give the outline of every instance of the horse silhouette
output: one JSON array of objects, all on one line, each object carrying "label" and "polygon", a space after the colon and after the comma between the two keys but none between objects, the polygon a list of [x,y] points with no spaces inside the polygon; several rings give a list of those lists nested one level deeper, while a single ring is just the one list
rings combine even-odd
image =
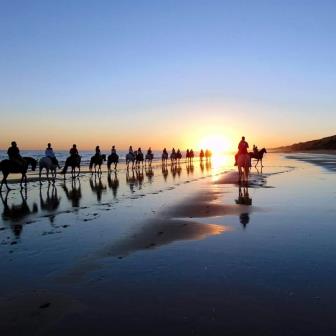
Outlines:
[{"label": "horse silhouette", "polygon": [[50,183],[49,175],[49,171],[51,171],[51,173],[52,179],[54,184],[55,182],[56,174],[57,164],[54,164],[50,157],[44,157],[39,160],[39,174],[40,184],[42,184],[41,177],[43,168],[44,169],[46,169],[46,176],[49,183]]},{"label": "horse silhouette", "polygon": [[[106,155],[104,154],[98,156],[96,155],[92,156],[90,160],[90,163],[89,168],[93,175],[92,169],[94,165],[94,171],[96,175],[97,171],[99,175],[100,172],[100,174],[102,173],[101,166],[106,159]],[[98,165],[98,171],[96,168]]]},{"label": "horse silhouette", "polygon": [[64,178],[67,171],[68,167],[71,167],[71,174],[73,178],[76,176],[76,168],[78,168],[77,178],[79,176],[80,172],[80,170],[81,156],[77,155],[72,155],[67,158],[63,169],[62,174],[64,174]]},{"label": "horse silhouette", "polygon": [[114,164],[114,170],[118,169],[117,168],[117,165],[119,161],[119,157],[116,153],[112,153],[112,154],[108,156],[107,165],[109,173],[111,170],[111,165]]},{"label": "horse silhouette", "polygon": [[267,151],[265,148],[262,148],[261,150],[256,153],[252,152],[249,153],[250,157],[257,160],[257,162],[255,166],[256,168],[260,160],[261,164],[261,167],[263,167],[262,161],[263,159],[264,154],[268,152]]},{"label": "horse silhouette", "polygon": [[18,173],[22,174],[22,177],[20,183],[21,189],[23,188],[22,184],[25,183],[25,187],[27,184],[27,172],[30,165],[32,169],[32,171],[35,171],[37,165],[37,161],[31,157],[22,157],[24,164],[20,164],[14,161],[7,159],[4,160],[0,162],[0,170],[1,170],[3,174],[3,178],[0,187],[0,192],[1,192],[3,184],[5,184],[7,188],[7,190],[11,190],[10,189],[7,183],[7,178],[10,173]]}]

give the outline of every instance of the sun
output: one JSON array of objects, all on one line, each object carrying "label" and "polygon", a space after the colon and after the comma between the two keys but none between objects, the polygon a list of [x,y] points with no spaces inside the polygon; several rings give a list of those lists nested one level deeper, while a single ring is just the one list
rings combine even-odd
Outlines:
[{"label": "sun", "polygon": [[232,142],[229,139],[222,135],[216,134],[218,135],[209,135],[201,139],[199,143],[198,148],[203,150],[207,149],[211,150],[214,156],[216,156],[220,155],[224,153],[232,152],[233,148]]}]

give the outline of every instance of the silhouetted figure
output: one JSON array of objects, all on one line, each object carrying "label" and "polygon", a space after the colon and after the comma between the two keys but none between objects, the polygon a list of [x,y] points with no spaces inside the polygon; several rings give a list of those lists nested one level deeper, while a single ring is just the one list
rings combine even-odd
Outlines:
[{"label": "silhouetted figure", "polygon": [[238,145],[238,151],[235,156],[235,167],[238,163],[238,157],[241,155],[246,155],[248,154],[248,150],[249,146],[247,142],[246,141],[244,136],[242,136],[241,140]]},{"label": "silhouetted figure", "polygon": [[78,171],[77,176],[79,176],[80,172],[80,166],[81,158],[78,152],[78,150],[76,144],[73,144],[73,146],[70,150],[69,153],[70,155],[66,160],[62,173],[63,174],[65,175],[67,171],[68,167],[71,167],[71,174],[74,179],[76,172],[76,168],[78,168]]},{"label": "silhouetted figure", "polygon": [[181,153],[180,149],[177,149],[176,155],[177,163],[180,164],[180,161],[182,157],[182,153]]},{"label": "silhouetted figure", "polygon": [[129,149],[129,151],[126,156],[126,161],[127,169],[128,171],[130,162],[132,162],[132,170],[134,167],[134,163],[136,158],[136,154],[133,150],[132,146],[130,146]]},{"label": "silhouetted figure", "polygon": [[116,151],[116,149],[114,145],[113,145],[111,150],[111,154],[108,156],[108,160],[107,164],[108,168],[108,171],[111,171],[111,165],[114,164],[114,170],[118,169],[117,168],[117,165],[119,161],[119,157]]},{"label": "silhouetted figure", "polygon": [[203,161],[204,157],[204,152],[202,148],[199,155],[200,159],[200,161]]},{"label": "silhouetted figure", "polygon": [[151,166],[153,158],[154,158],[154,155],[150,146],[149,149],[148,148],[147,153],[145,157],[145,166],[147,162],[148,162],[150,166]]},{"label": "silhouetted figure", "polygon": [[142,166],[144,161],[144,156],[140,147],[139,147],[136,154],[136,164],[139,168],[141,163]]},{"label": "silhouetted figure", "polygon": [[108,173],[108,185],[111,190],[112,188],[112,194],[113,192],[114,200],[117,196],[117,191],[119,187],[119,181],[117,176],[117,172],[115,170],[114,175],[114,176],[112,179],[111,172]]},{"label": "silhouetted figure", "polygon": [[205,155],[206,161],[210,161],[212,156],[212,154],[211,150],[207,149],[205,151]]},{"label": "silhouetted figure", "polygon": [[172,151],[170,157],[171,161],[171,165],[172,164],[176,163],[176,159],[177,160],[175,148],[172,148]]},{"label": "silhouetted figure", "polygon": [[23,157],[25,158],[21,158],[21,160],[23,164],[19,164],[17,160],[7,159],[4,160],[0,162],[0,170],[1,170],[3,174],[3,178],[1,182],[0,189],[0,193],[1,191],[4,183],[8,189],[6,190],[10,190],[10,187],[8,186],[7,179],[9,174],[12,173],[19,173],[22,175],[20,183],[21,189],[23,188],[23,181],[27,186],[27,172],[30,165],[32,169],[32,171],[35,171],[37,165],[37,161],[34,159],[30,157]]},{"label": "silhouetted figure", "polygon": [[10,160],[16,163],[21,167],[22,167],[26,164],[21,156],[20,151],[15,141],[12,141],[11,143],[11,147],[9,147],[7,152],[9,159]]},{"label": "silhouetted figure", "polygon": [[51,148],[51,143],[49,143],[48,142],[47,147],[45,151],[45,156],[49,158],[50,158],[50,159],[54,165],[55,165],[59,168],[58,169],[62,168],[59,166],[59,163],[56,157],[52,147]]},{"label": "silhouetted figure", "polygon": [[167,148],[164,148],[162,154],[162,164],[165,164],[166,166],[168,158],[168,153],[166,149]]},{"label": "silhouetted figure", "polygon": [[[95,155],[91,157],[90,161],[89,168],[92,174],[93,174],[92,168],[94,167],[94,173],[102,174],[102,170],[101,167],[104,161],[106,161],[106,156],[104,153],[102,156],[99,146],[96,146],[95,151]],[[98,169],[97,171],[97,167],[98,165]]]},{"label": "silhouetted figure", "polygon": [[23,220],[30,215],[38,212],[38,208],[36,203],[33,204],[32,211],[27,203],[26,199],[20,191],[22,201],[20,205],[14,204],[10,206],[8,204],[8,198],[9,190],[4,199],[1,192],[0,197],[2,201],[3,205],[3,209],[2,218],[5,221],[9,221],[11,229],[13,232],[16,238],[20,238],[19,237],[22,231],[23,225]]},{"label": "silhouetted figure", "polygon": [[190,157],[190,161],[193,161],[194,155],[194,153],[192,149],[190,149],[189,154]]},{"label": "silhouetted figure", "polygon": [[266,152],[268,151],[264,148],[262,148],[259,152],[256,146],[256,151],[251,152],[249,153],[250,159],[256,159],[257,161],[255,165],[256,168],[260,160],[261,164],[261,168],[263,168],[263,164],[262,162],[264,154],[268,153]]}]

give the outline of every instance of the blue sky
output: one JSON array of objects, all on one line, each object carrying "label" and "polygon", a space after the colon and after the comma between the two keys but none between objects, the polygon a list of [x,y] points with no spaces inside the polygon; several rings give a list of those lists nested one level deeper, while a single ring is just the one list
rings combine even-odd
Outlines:
[{"label": "blue sky", "polygon": [[[172,133],[175,141],[188,142],[188,133],[221,132],[233,137],[244,134],[256,142],[271,146],[334,134],[336,100],[334,93],[336,81],[336,25],[335,21],[336,5],[335,1],[154,1],[0,1],[0,112],[5,129],[0,133],[0,147],[5,147],[13,137],[24,143],[22,147],[44,145],[47,137],[61,146],[76,140],[84,145],[96,139],[107,145],[106,134],[113,134],[113,140],[122,146],[131,141],[172,144]],[[147,134],[143,140],[137,140],[137,135],[143,131]]]}]

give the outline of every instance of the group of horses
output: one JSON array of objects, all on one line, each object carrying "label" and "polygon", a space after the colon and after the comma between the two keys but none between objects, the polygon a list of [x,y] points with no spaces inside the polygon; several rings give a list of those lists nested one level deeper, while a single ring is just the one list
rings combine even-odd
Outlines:
[{"label": "group of horses", "polygon": [[[39,167],[39,178],[41,182],[42,169],[46,169],[46,176],[48,181],[50,182],[49,172],[53,181],[55,182],[57,166],[50,157],[43,157],[38,161],[31,157],[22,157],[22,164],[6,159],[0,162],[0,169],[4,175],[0,185],[0,193],[4,183],[9,191],[10,189],[7,183],[7,178],[10,173],[14,173],[21,174],[20,186],[23,188],[23,183],[27,185],[27,172],[30,166],[32,171],[36,170],[37,164]],[[260,161],[263,168],[262,162],[263,156],[268,151],[264,148],[257,152],[251,152],[245,156],[241,155],[237,161],[239,175],[239,179],[248,180],[248,176],[251,164],[251,159],[256,159],[256,167]],[[131,168],[138,167],[144,163],[151,165],[152,161],[154,157],[152,153],[147,153],[145,157],[142,152],[136,151],[138,152],[129,152],[126,156],[126,165],[128,170],[131,162],[133,167]],[[72,177],[79,176],[80,170],[81,157],[78,155],[67,157],[62,173],[65,175],[69,167],[71,168],[71,173]],[[89,167],[91,172],[93,173],[93,167],[95,173],[102,173],[101,167],[106,159],[106,154],[92,156],[91,158]],[[111,166],[114,165],[115,171],[120,157],[115,153],[113,153],[107,157],[107,163],[108,171],[111,171]],[[180,151],[177,152],[173,151],[170,155],[171,163],[176,164],[180,162],[182,155]],[[167,163],[169,156],[167,151],[164,151],[161,157],[163,165],[167,165]],[[186,157],[188,162],[192,160],[195,155],[188,153],[190,154]],[[206,159],[210,159],[209,155]]]}]

